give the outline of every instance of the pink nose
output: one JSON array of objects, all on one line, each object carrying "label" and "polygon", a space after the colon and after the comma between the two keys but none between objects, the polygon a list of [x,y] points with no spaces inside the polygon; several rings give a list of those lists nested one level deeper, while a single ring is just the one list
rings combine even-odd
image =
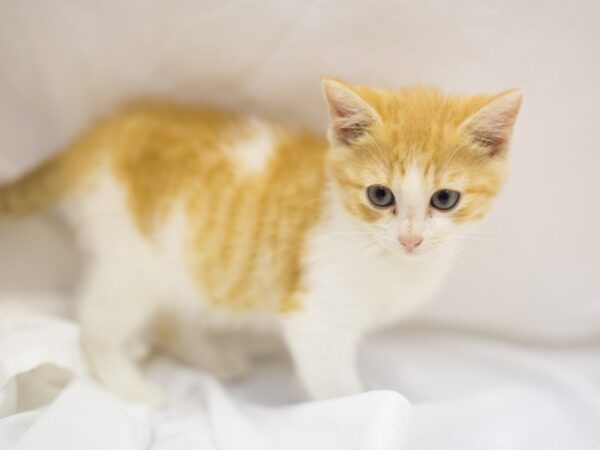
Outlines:
[{"label": "pink nose", "polygon": [[409,251],[413,251],[416,248],[421,244],[423,240],[421,236],[400,236],[399,239],[400,243]]}]

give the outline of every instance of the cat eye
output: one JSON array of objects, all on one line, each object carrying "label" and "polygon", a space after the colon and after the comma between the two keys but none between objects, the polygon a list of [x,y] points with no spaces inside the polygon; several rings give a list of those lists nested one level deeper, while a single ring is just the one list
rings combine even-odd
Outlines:
[{"label": "cat eye", "polygon": [[393,204],[395,200],[394,196],[390,189],[384,186],[378,185],[374,185],[367,188],[367,194],[370,202],[375,206],[383,208],[383,207],[387,207]]},{"label": "cat eye", "polygon": [[447,211],[455,207],[458,203],[460,199],[460,193],[456,191],[446,189],[442,189],[434,193],[431,199],[431,206],[441,211]]}]

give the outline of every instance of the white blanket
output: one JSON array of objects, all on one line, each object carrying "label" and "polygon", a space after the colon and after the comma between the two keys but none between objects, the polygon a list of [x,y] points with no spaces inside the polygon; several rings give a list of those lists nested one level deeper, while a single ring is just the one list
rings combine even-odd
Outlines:
[{"label": "white blanket", "polygon": [[[525,88],[525,100],[515,131],[510,180],[483,233],[469,242],[441,291],[416,321],[369,339],[361,353],[361,372],[370,389],[387,389],[323,403],[299,403],[289,362],[283,358],[261,364],[244,381],[224,386],[209,376],[162,358],[148,368],[169,390],[169,409],[160,413],[116,399],[90,379],[79,350],[77,325],[69,319],[66,288],[76,277],[78,256],[56,240],[54,227],[20,223],[11,230],[0,222],[0,449],[198,449],[241,450],[248,449],[539,450],[600,450],[600,280],[598,108],[600,101],[600,2],[531,1],[511,2],[460,0],[397,1],[319,0],[306,1],[184,0],[157,1],[139,0],[0,0],[0,175],[18,174],[69,142],[90,121],[134,97],[147,95],[213,103],[258,112],[287,122],[325,128],[326,114],[317,82],[320,74],[339,76],[351,81],[393,87],[411,84],[434,85],[451,92],[499,91],[516,85]],[[61,293],[56,300],[46,300],[48,292]]]},{"label": "white blanket", "polygon": [[244,381],[226,387],[208,375],[180,365],[165,357],[154,361],[148,371],[168,388],[169,406],[161,412],[116,398],[89,377],[78,341],[78,326],[72,321],[29,305],[30,301],[0,302],[0,448],[25,450],[186,449],[252,450],[357,449],[382,450],[443,450],[592,449],[600,447],[600,409],[599,380],[587,380],[579,360],[600,361],[600,351],[583,347],[564,349],[545,346],[535,349],[466,331],[411,325],[406,331],[387,332],[370,340],[364,349],[363,372],[369,385],[381,389],[355,396],[320,402],[289,404],[294,395],[291,386],[292,371],[284,358],[262,364]]}]

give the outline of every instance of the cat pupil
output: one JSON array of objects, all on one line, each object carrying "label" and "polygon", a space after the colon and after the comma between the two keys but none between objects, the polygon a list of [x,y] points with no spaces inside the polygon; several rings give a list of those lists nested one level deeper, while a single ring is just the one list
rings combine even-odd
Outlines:
[{"label": "cat pupil", "polygon": [[442,190],[438,195],[438,199],[440,202],[444,204],[448,203],[449,197],[449,192],[446,190]]},{"label": "cat pupil", "polygon": [[453,208],[457,205],[460,199],[460,193],[456,191],[446,189],[442,189],[433,194],[431,198],[431,206],[439,210],[444,211],[448,211]]},{"label": "cat pupil", "polygon": [[367,193],[369,201],[374,205],[378,207],[387,207],[394,203],[394,197],[392,193],[389,189],[384,186],[374,185],[367,188]]}]

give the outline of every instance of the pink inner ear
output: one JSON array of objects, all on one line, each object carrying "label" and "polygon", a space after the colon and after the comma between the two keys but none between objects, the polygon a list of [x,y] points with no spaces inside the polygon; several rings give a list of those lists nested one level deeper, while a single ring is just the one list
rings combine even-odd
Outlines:
[{"label": "pink inner ear", "polygon": [[365,134],[368,128],[372,123],[364,121],[360,121],[352,122],[348,120],[338,120],[332,123],[332,128],[335,135],[339,141],[345,144],[350,144],[355,141],[360,137]]},{"label": "pink inner ear", "polygon": [[521,90],[514,90],[494,100],[476,113],[464,123],[463,127],[470,135],[475,143],[487,149],[490,156],[494,156],[506,149],[512,134],[512,130],[520,107],[522,95]]},{"label": "pink inner ear", "polygon": [[474,142],[480,146],[488,149],[490,156],[495,156],[505,148],[509,140],[510,136],[509,134],[502,132],[494,132],[493,130],[483,129],[477,130],[470,130],[470,133]]},{"label": "pink inner ear", "polygon": [[348,145],[364,134],[368,128],[376,122],[377,118],[376,114],[368,104],[352,90],[341,83],[331,80],[323,80],[323,91],[329,107],[332,137],[338,142]]}]

